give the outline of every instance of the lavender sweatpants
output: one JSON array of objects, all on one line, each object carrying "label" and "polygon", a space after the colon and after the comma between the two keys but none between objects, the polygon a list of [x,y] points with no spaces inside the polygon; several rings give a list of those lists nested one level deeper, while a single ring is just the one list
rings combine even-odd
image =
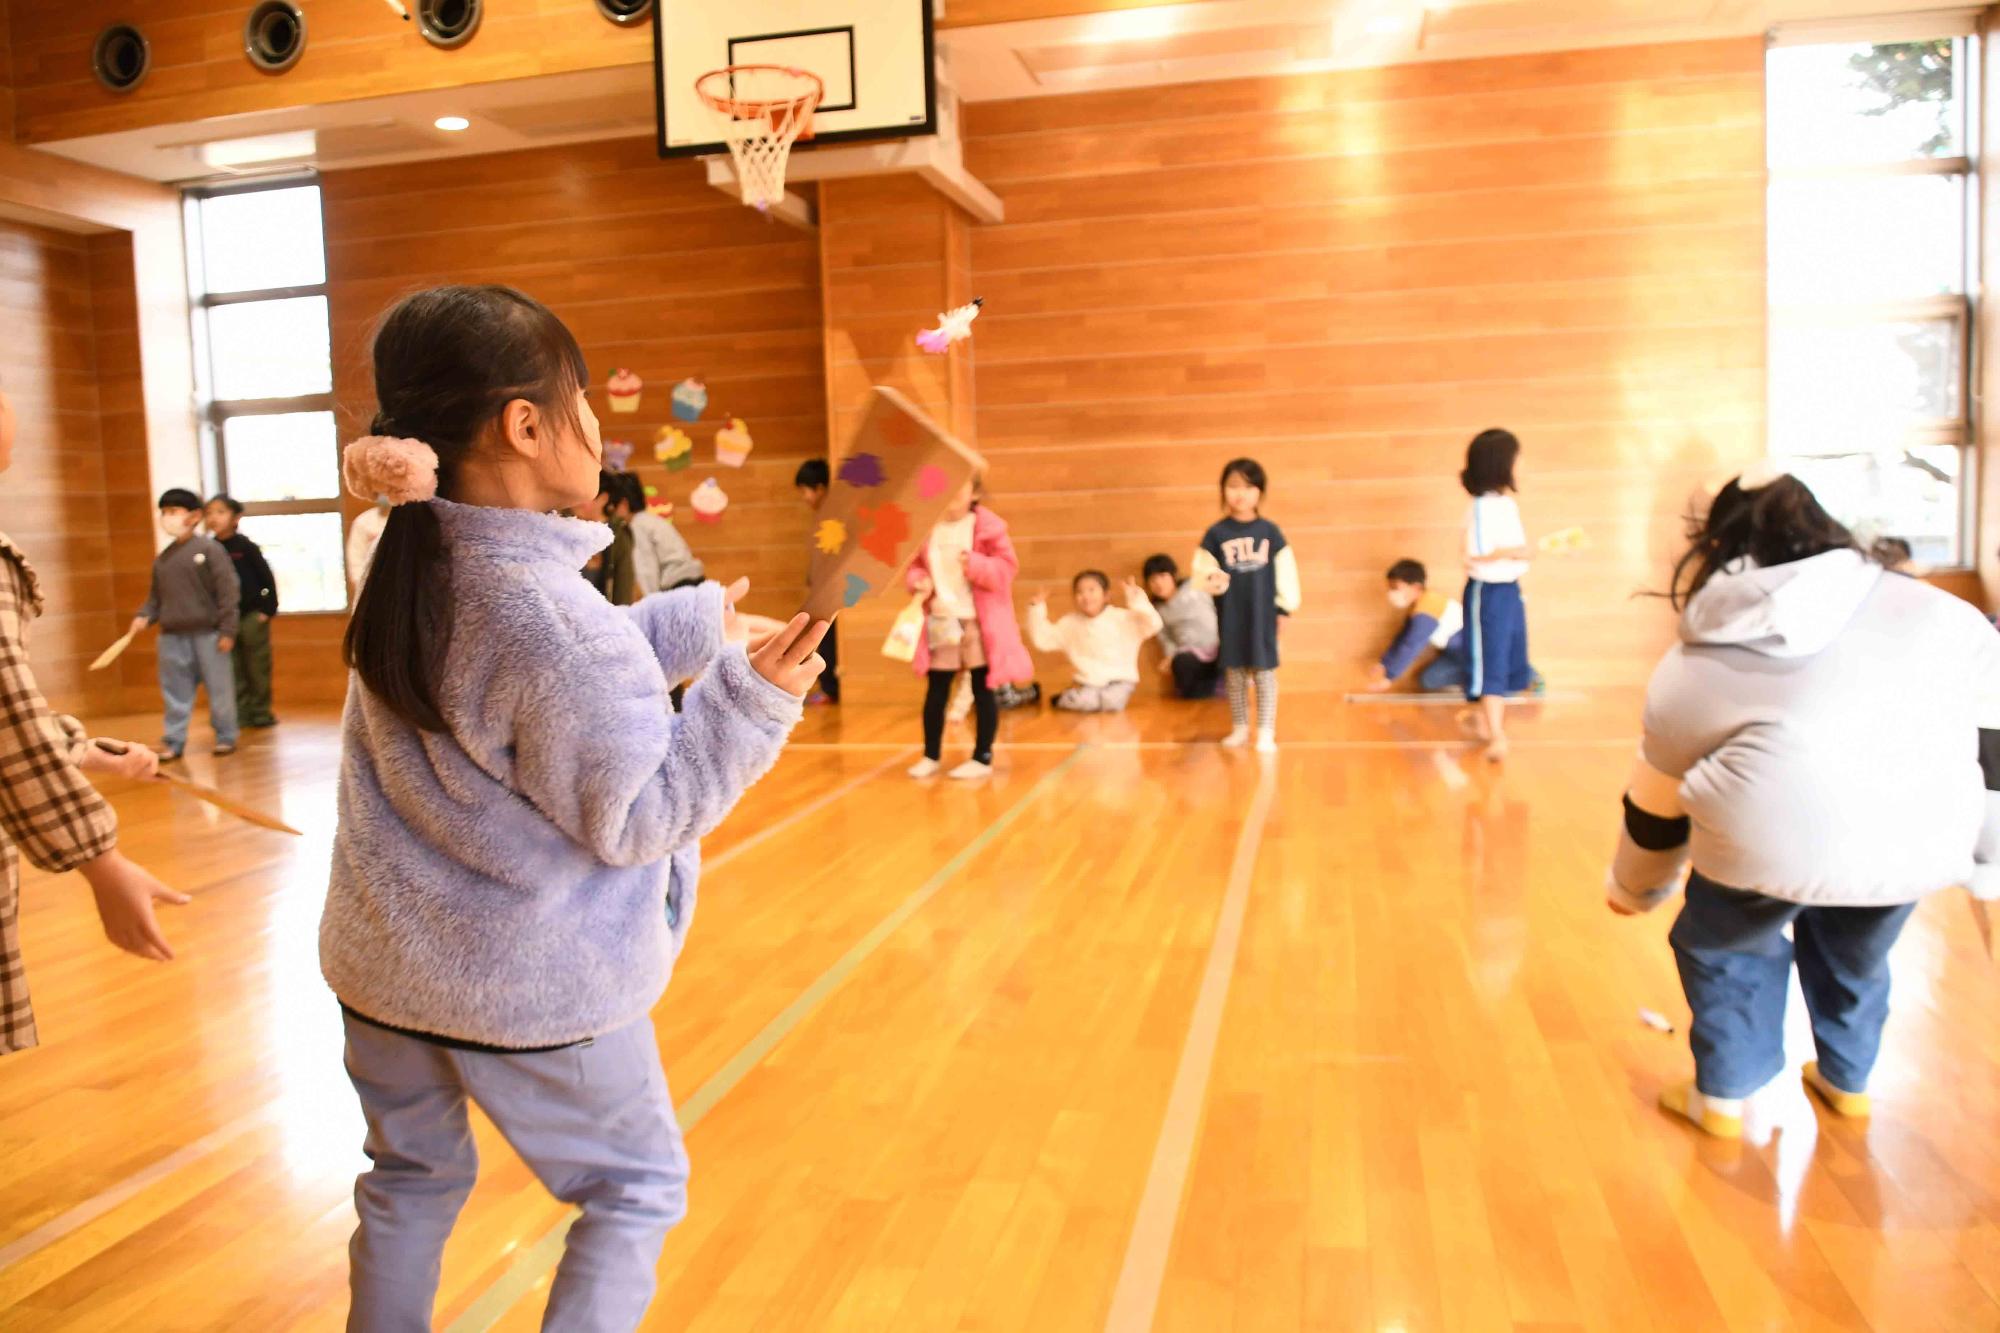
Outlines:
[{"label": "lavender sweatpants", "polygon": [[524,1055],[461,1051],[383,1029],[349,1016],[345,1019],[347,1071],[359,1095],[367,1124],[365,1150],[374,1166],[355,1182],[358,1227],[351,1241],[349,1333],[430,1333],[443,1247],[477,1175],[477,1156],[467,1117],[468,1100],[480,1106],[552,1194],[580,1208],[553,1284],[542,1328],[563,1333],[626,1333],[638,1325],[656,1290],[656,1267],[667,1231],[685,1214],[688,1167],[650,1020],[641,1019],[584,1045]]}]

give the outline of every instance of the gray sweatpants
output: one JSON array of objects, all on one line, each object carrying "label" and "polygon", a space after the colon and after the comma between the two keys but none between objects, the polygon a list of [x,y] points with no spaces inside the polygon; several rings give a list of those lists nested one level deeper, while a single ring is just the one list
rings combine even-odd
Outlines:
[{"label": "gray sweatpants", "polygon": [[1087,712],[1118,712],[1124,710],[1136,689],[1136,683],[1127,681],[1098,686],[1075,685],[1057,695],[1052,702],[1055,708],[1068,711]]},{"label": "gray sweatpants", "polygon": [[430,1331],[443,1246],[474,1182],[478,1160],[467,1117],[467,1100],[478,1104],[554,1196],[581,1207],[552,1286],[543,1328],[568,1333],[625,1333],[638,1325],[655,1292],[657,1262],[668,1230],[685,1214],[688,1167],[650,1020],[639,1020],[584,1045],[524,1055],[460,1051],[381,1028],[346,1017],[346,1068],[360,1098],[367,1125],[365,1151],[374,1166],[356,1181],[355,1204],[360,1221],[351,1241],[349,1333],[426,1333]]}]

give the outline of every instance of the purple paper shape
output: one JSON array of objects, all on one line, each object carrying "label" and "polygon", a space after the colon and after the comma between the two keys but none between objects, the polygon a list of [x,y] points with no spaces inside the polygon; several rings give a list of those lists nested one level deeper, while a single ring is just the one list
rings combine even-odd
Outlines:
[{"label": "purple paper shape", "polygon": [[854,454],[842,462],[838,476],[840,480],[858,488],[871,488],[881,486],[887,478],[880,458],[871,453],[863,452]]}]

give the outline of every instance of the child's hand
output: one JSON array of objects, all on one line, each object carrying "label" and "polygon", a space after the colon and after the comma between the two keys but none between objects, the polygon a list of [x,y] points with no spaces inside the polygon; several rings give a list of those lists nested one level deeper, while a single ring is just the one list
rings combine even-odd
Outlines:
[{"label": "child's hand", "polygon": [[972,552],[968,549],[958,553],[958,561],[961,571],[969,571]]},{"label": "child's hand", "polygon": [[772,635],[749,645],[750,662],[754,669],[769,682],[796,698],[802,698],[825,670],[825,663],[816,650],[828,630],[829,621],[813,621],[802,611]]},{"label": "child's hand", "polygon": [[1123,581],[1122,587],[1128,604],[1136,604],[1138,600],[1146,597],[1145,591],[1135,578],[1128,576]]},{"label": "child's hand", "polygon": [[77,762],[79,768],[88,773],[105,773],[140,781],[148,781],[158,773],[158,756],[152,749],[135,743],[115,741],[94,741],[85,746]]},{"label": "child's hand", "polygon": [[934,590],[934,584],[928,572],[923,570],[913,570],[909,577],[909,585],[913,593],[918,595],[927,596]]},{"label": "child's hand", "polygon": [[1171,675],[1172,671],[1172,660],[1163,655],[1157,664],[1156,669],[1161,675]]},{"label": "child's hand", "polygon": [[135,617],[128,628],[132,634],[136,635],[148,628],[150,622],[143,617]]},{"label": "child's hand", "polygon": [[170,961],[175,956],[158,925],[154,912],[155,901],[184,905],[190,898],[165,886],[152,875],[114,850],[84,865],[80,870],[92,888],[105,935],[114,945],[140,957],[156,961]]},{"label": "child's hand", "polygon": [[752,630],[736,609],[737,604],[748,591],[750,585],[749,578],[742,576],[724,588],[723,630],[726,643],[747,643],[752,636]]},{"label": "child's hand", "polygon": [[1030,611],[1039,610],[1046,614],[1048,598],[1046,592],[1038,591],[1030,597],[1028,604]]}]

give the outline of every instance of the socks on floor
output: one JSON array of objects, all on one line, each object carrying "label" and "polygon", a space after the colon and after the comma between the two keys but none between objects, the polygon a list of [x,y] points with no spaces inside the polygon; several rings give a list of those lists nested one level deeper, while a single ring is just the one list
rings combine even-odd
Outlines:
[{"label": "socks on floor", "polygon": [[1660,1094],[1659,1103],[1662,1109],[1686,1119],[1706,1133],[1716,1138],[1733,1140],[1742,1138],[1744,1099],[1705,1098],[1690,1082],[1669,1087]]},{"label": "socks on floor", "polygon": [[1808,1062],[1803,1069],[1802,1080],[1806,1088],[1836,1114],[1845,1118],[1868,1118],[1871,1112],[1871,1098],[1867,1092],[1852,1092],[1841,1089],[1825,1078],[1816,1062]]}]

